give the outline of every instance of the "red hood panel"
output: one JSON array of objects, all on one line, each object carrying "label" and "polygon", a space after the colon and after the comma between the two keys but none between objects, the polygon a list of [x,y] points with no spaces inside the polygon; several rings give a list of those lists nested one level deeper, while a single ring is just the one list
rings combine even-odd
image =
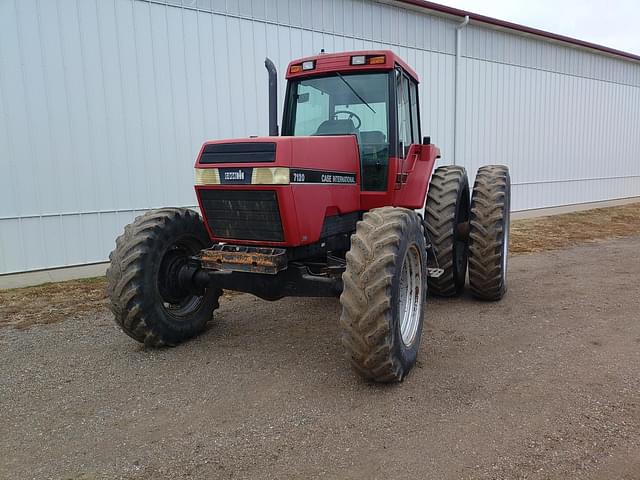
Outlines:
[{"label": "red hood panel", "polygon": [[[195,185],[200,207],[213,240],[254,244],[296,246],[317,242],[320,238],[325,216],[343,214],[360,210],[360,176],[358,147],[355,136],[299,136],[295,137],[261,137],[213,141],[204,143],[194,167],[201,170],[216,169],[216,175],[210,176],[212,183]],[[203,205],[201,191],[210,189],[227,190],[270,190],[276,193],[284,241],[278,242],[219,237],[212,225],[216,223],[210,215],[229,215],[229,222],[245,223],[244,228],[237,231],[246,231],[246,218],[255,218],[250,215],[243,217],[243,212],[238,209],[238,205],[246,205],[251,210],[250,203],[233,203],[234,212],[223,212],[219,209],[207,208],[207,201]],[[279,170],[278,184],[269,184],[260,169]],[[282,168],[289,168],[289,184],[282,184]],[[261,148],[260,144],[275,144],[275,158],[269,157],[270,148]],[[224,146],[233,144],[246,144],[242,146],[228,148]],[[206,150],[215,152],[215,156],[207,155]],[[206,147],[209,145],[223,146],[217,148]],[[239,151],[251,152],[243,156]],[[247,144],[257,144],[256,148]]]}]

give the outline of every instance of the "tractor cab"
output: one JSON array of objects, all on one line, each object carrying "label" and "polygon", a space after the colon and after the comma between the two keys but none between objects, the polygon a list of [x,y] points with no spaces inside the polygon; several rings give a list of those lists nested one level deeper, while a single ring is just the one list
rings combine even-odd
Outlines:
[{"label": "tractor cab", "polygon": [[351,135],[356,138],[359,152],[361,177],[360,182],[362,191],[378,192],[387,191],[390,157],[402,161],[406,156],[410,145],[420,143],[420,119],[418,101],[417,74],[391,51],[368,51],[333,54],[323,54],[294,61],[289,64],[287,72],[288,85],[285,103],[282,136],[322,136]]},{"label": "tractor cab", "polygon": [[277,123],[277,75],[274,64],[268,59],[265,63],[269,72],[269,137],[216,140],[205,142],[196,162],[196,192],[201,211],[212,240],[234,244],[282,247],[320,246],[322,253],[331,245],[340,250],[348,248],[348,238],[365,211],[384,206],[399,206],[416,209],[423,208],[430,176],[439,153],[437,146],[421,143],[418,99],[417,74],[390,50],[322,54],[293,61],[287,68],[287,84],[281,135]]}]

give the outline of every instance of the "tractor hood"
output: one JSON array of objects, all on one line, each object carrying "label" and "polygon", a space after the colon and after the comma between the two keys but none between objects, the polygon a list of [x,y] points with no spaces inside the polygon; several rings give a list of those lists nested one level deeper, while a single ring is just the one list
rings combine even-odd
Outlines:
[{"label": "tractor hood", "polygon": [[202,147],[196,162],[196,185],[202,184],[207,185],[219,184],[224,185],[275,185],[307,183],[342,184],[357,184],[359,175],[358,147],[354,136],[298,136],[296,137],[259,137],[206,142]]},{"label": "tractor hood", "polygon": [[352,216],[354,224],[360,207],[359,186],[360,171],[358,146],[354,136],[306,136],[287,137],[276,136],[206,142],[202,147],[195,165],[196,173],[195,188],[202,214],[212,240],[233,243],[253,243],[265,245],[299,246],[316,242],[331,232],[333,223],[348,222]]}]

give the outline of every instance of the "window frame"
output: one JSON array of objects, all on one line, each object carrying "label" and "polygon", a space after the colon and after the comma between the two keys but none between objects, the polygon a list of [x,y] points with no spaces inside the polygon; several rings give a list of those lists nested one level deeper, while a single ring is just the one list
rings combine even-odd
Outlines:
[{"label": "window frame", "polygon": [[[365,72],[330,72],[319,75],[312,75],[288,80],[285,95],[280,136],[294,136],[293,128],[296,119],[295,114],[295,103],[292,99],[292,87],[300,81],[312,78],[319,78],[336,76],[336,73],[340,73],[348,79],[348,75],[369,74],[387,74],[387,82],[389,87],[388,98],[389,105],[387,109],[388,139],[389,147],[392,152],[396,152],[391,148],[395,148],[395,139],[397,130],[395,126],[396,110],[393,106],[395,101],[395,86],[393,82],[395,70],[368,70]],[[329,105],[330,111],[336,107],[331,96]]]},{"label": "window frame", "polygon": [[[396,71],[399,71],[402,75],[406,75],[409,81],[415,85],[416,91],[416,98],[418,129],[417,134],[417,143],[422,143],[420,100],[420,94],[417,82],[398,65],[393,69],[387,71],[388,77],[389,99],[390,107],[388,110],[388,136],[390,154],[398,158],[404,158],[404,155],[400,155],[399,148],[398,113],[396,78]],[[293,113],[293,103],[291,100],[291,91],[294,81],[288,80],[286,89],[282,120],[282,130],[281,135],[286,136],[294,136],[290,129],[295,121],[295,117]],[[372,71],[378,73],[383,73],[386,71]],[[332,75],[336,73],[330,73],[325,76]],[[413,115],[410,120],[413,122]]]},{"label": "window frame", "polygon": [[[411,111],[412,131],[414,135],[414,140],[416,144],[421,144],[422,142],[420,102],[419,85],[416,81],[409,76],[409,89]],[[412,86],[415,90],[415,107],[416,105],[415,119],[413,113],[413,107],[411,101],[411,90]],[[414,128],[413,121],[416,120],[417,124],[417,133]]]},{"label": "window frame", "polygon": [[[396,93],[395,104],[397,127],[397,133],[396,137],[397,147],[396,151],[398,158],[405,158],[408,150],[408,145],[404,142],[401,141],[400,136],[403,133],[408,133],[405,130],[406,126],[402,124],[408,120],[408,126],[409,130],[407,139],[412,140],[411,123],[411,113],[410,109],[408,80],[403,70],[398,66],[395,70],[395,76],[394,81]],[[401,115],[400,109],[405,99],[405,92],[406,94],[406,111],[402,111],[403,115]]]},{"label": "window frame", "polygon": [[[395,110],[395,132],[394,137],[396,157],[403,159],[405,158],[411,145],[421,143],[421,129],[420,106],[420,100],[418,84],[403,68],[397,65],[393,72],[393,83]],[[401,85],[406,78],[409,114],[409,121],[411,141],[410,145],[403,145],[404,149],[401,148],[401,144],[399,136],[400,132],[399,123],[400,125],[399,110],[400,107],[398,93],[402,89],[398,87],[398,72],[400,76]],[[411,87],[415,88],[416,104],[415,119],[411,98]],[[414,120],[416,121],[417,125],[414,125]]]}]

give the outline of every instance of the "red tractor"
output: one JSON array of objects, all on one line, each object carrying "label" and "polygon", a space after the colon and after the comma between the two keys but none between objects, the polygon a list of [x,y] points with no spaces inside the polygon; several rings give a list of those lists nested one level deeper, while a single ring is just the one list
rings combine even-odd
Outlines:
[{"label": "red tractor", "polygon": [[217,307],[223,290],[246,292],[271,301],[287,296],[339,296],[343,310],[339,320],[342,342],[351,365],[362,377],[382,382],[401,381],[415,363],[421,338],[427,289],[434,295],[453,296],[463,292],[467,271],[472,295],[485,300],[499,300],[506,292],[510,191],[508,167],[495,165],[480,168],[470,197],[467,175],[462,166],[444,166],[433,170],[441,151],[426,138],[421,136],[417,73],[391,51],[360,51],[311,56],[290,62],[281,136],[277,124],[276,71],[270,59],[265,62],[269,75],[269,136],[210,141],[203,144],[195,164],[195,189],[201,214],[180,207],[150,210],[125,228],[109,258],[108,289],[115,319],[125,333],[148,346],[175,345],[201,332]]}]

